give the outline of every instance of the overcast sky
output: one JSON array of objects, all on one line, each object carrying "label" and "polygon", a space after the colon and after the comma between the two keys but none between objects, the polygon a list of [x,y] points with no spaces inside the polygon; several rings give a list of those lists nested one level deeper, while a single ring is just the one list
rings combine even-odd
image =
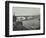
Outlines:
[{"label": "overcast sky", "polygon": [[13,10],[13,15],[20,16],[29,16],[36,15],[40,15],[40,8],[36,8],[26,7],[14,7]]}]

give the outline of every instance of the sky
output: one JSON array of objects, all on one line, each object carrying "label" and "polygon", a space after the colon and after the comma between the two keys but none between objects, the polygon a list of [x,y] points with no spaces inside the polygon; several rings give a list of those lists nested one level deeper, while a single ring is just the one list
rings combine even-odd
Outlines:
[{"label": "sky", "polygon": [[36,15],[40,15],[40,8],[36,8],[28,7],[14,7],[13,10],[13,15],[18,16],[31,16]]}]

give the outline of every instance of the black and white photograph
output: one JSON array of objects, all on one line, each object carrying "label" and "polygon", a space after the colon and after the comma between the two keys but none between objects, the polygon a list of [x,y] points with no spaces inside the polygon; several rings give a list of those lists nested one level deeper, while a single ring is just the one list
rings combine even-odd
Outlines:
[{"label": "black and white photograph", "polygon": [[17,31],[22,30],[40,30],[40,8],[36,8],[26,7],[13,7],[13,31],[16,31],[19,30]]},{"label": "black and white photograph", "polygon": [[44,17],[45,13],[45,4],[44,3],[40,3],[30,2],[21,2],[17,1],[19,2],[15,1],[6,1],[5,6],[5,20],[6,18],[5,25],[5,36],[8,37],[21,36],[35,35],[44,35],[45,33],[45,15]]}]

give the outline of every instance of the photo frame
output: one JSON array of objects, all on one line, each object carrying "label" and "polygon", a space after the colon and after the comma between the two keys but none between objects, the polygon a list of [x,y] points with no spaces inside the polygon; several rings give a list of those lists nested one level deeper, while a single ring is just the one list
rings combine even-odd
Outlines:
[{"label": "photo frame", "polygon": [[8,37],[22,36],[28,36],[32,35],[30,36],[35,35],[44,35],[45,33],[45,3],[41,3],[33,2],[27,2],[13,1],[6,1],[5,4],[5,36]]}]

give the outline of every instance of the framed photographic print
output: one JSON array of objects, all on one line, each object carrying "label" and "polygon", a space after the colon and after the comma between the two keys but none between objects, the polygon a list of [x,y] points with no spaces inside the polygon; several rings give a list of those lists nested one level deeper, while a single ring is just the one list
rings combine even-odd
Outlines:
[{"label": "framed photographic print", "polygon": [[12,1],[6,1],[5,4],[5,36],[8,37],[22,36],[35,35],[44,35],[45,33],[45,4],[44,3],[40,3],[30,2],[26,2]]}]

